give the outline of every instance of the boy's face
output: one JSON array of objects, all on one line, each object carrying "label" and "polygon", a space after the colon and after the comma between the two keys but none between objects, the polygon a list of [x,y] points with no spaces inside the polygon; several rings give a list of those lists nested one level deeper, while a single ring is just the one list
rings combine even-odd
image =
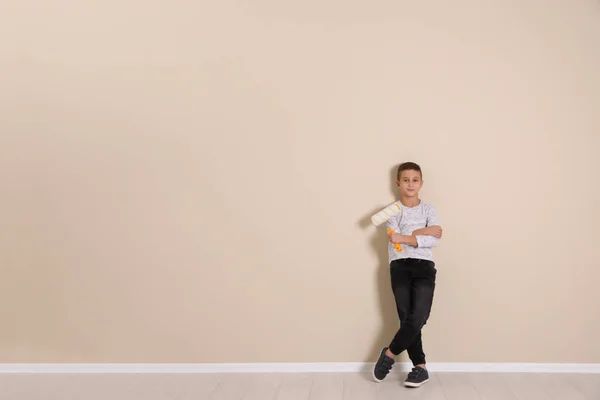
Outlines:
[{"label": "boy's face", "polygon": [[400,178],[397,182],[397,186],[398,186],[400,190],[401,196],[409,198],[418,196],[418,194],[422,186],[423,182],[421,176],[419,172],[415,170],[406,170],[401,172]]}]

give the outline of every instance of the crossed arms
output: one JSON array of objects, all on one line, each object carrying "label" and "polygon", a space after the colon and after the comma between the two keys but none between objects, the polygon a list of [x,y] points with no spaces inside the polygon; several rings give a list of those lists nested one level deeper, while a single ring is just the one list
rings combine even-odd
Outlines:
[{"label": "crossed arms", "polygon": [[436,247],[442,235],[442,228],[438,225],[433,225],[416,230],[410,235],[404,235],[393,233],[388,234],[389,239],[392,243],[396,243],[408,245],[415,247]]},{"label": "crossed arms", "polygon": [[[403,235],[396,233],[392,233],[388,234],[389,240],[393,243],[403,244],[423,248],[431,248],[437,246],[442,236],[442,230],[436,208],[432,206],[429,206],[426,211],[426,227],[413,231],[411,235]],[[392,228],[394,231],[398,231],[398,220],[393,218],[388,221],[388,227]]]}]

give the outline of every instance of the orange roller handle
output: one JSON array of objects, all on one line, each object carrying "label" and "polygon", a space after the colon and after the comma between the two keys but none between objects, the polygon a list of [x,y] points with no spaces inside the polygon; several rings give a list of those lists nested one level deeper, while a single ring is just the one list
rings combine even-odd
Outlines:
[{"label": "orange roller handle", "polygon": [[[394,245],[396,249],[397,252],[401,252],[402,250],[402,246],[398,243],[394,243]],[[393,229],[390,228],[387,230],[388,234],[395,233]]]}]

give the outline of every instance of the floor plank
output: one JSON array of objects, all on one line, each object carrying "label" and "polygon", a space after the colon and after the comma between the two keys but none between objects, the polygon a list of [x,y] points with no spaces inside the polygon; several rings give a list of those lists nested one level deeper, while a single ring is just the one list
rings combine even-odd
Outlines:
[{"label": "floor plank", "polygon": [[502,376],[505,381],[518,400],[552,400],[552,399],[540,381],[536,379],[535,374],[529,373],[514,373],[512,374],[502,374]]},{"label": "floor plank", "polygon": [[309,400],[343,400],[344,388],[344,374],[340,373],[318,373],[313,375],[313,381]]},{"label": "floor plank", "polygon": [[[190,374],[187,377],[187,384],[182,389],[179,396],[174,398],[178,400],[209,400],[211,395],[215,391],[219,384],[223,379],[227,379],[227,375],[217,374],[208,374],[204,375]],[[86,397],[81,396],[80,399],[84,399]],[[107,400],[109,397],[105,397]]]},{"label": "floor plank", "polygon": [[586,400],[586,396],[570,383],[566,376],[559,374],[534,374],[531,379],[537,381],[540,386],[542,386],[551,399],[556,400]]},{"label": "floor plank", "polygon": [[265,373],[241,374],[0,374],[0,400],[102,400],[106,399],[149,400],[390,400],[394,399],[413,400],[600,400],[600,374],[470,373],[431,373],[429,382],[418,388],[407,388],[402,384],[407,374],[394,371],[381,383],[374,382],[370,373]]},{"label": "floor plank", "polygon": [[209,396],[209,400],[242,400],[247,391],[250,379],[242,374],[230,374],[232,375],[222,377],[216,387]]},{"label": "floor plank", "polygon": [[467,373],[438,373],[437,376],[439,378],[443,392],[447,400],[481,400],[476,390]]},{"label": "floor plank", "polygon": [[379,384],[374,382],[370,372],[368,373],[349,373],[344,375],[343,386],[343,400],[375,400],[377,392],[376,386]]},{"label": "floor plank", "polygon": [[376,388],[377,392],[377,399],[380,400],[405,399],[409,400],[413,399],[417,400],[446,400],[439,380],[436,374],[430,374],[430,380],[418,388],[409,388],[404,386],[404,381],[406,377],[406,374],[392,374],[382,382],[378,384]]},{"label": "floor plank", "polygon": [[506,382],[502,378],[502,374],[492,373],[468,373],[469,379],[481,400],[518,400]]},{"label": "floor plank", "polygon": [[281,384],[276,396],[276,400],[309,400],[313,379],[310,374],[284,374],[282,377]]},{"label": "floor plank", "polygon": [[248,376],[247,390],[242,400],[271,400],[276,398],[281,386],[282,380],[281,374],[255,374],[257,375]]},{"label": "floor plank", "polygon": [[600,374],[566,374],[565,377],[569,384],[570,384],[581,393],[583,394],[586,400],[596,400],[600,399]]}]

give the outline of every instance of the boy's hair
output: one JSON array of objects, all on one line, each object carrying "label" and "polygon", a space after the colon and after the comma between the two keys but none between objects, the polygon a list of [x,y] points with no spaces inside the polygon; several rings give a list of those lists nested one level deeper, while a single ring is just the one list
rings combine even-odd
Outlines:
[{"label": "boy's hair", "polygon": [[420,175],[422,180],[422,172],[421,167],[417,164],[413,162],[404,162],[398,166],[397,175],[397,179],[400,180],[400,177],[402,172],[408,170],[413,170],[418,171]]}]

